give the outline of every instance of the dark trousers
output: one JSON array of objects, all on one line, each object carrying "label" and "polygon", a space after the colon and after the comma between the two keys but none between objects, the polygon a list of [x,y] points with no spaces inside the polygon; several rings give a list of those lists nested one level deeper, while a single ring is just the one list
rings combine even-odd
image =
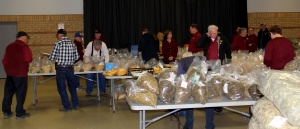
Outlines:
[{"label": "dark trousers", "polygon": [[[214,108],[212,107],[208,107],[210,108],[205,108],[206,119],[206,123],[205,128],[208,129],[213,129],[215,128],[214,121]],[[186,115],[186,123],[185,121],[184,129],[193,129],[194,117],[193,112],[194,114],[194,109],[185,109]]]},{"label": "dark trousers", "polygon": [[3,113],[10,113],[11,111],[11,107],[13,95],[16,93],[17,104],[16,107],[16,116],[20,116],[24,114],[25,112],[23,105],[25,101],[28,87],[28,78],[26,77],[19,77],[7,76],[5,84],[4,92],[4,96],[2,104],[2,109]]},{"label": "dark trousers", "polygon": [[[73,107],[71,106],[75,107],[79,106],[77,92],[76,90],[77,86],[75,79],[74,71],[73,67],[57,67],[56,70],[56,78],[57,88],[61,98],[62,103],[65,109],[70,109]],[[71,94],[72,106],[71,105],[69,101],[68,96],[66,89],[66,85],[65,81],[67,81],[69,93]]]}]

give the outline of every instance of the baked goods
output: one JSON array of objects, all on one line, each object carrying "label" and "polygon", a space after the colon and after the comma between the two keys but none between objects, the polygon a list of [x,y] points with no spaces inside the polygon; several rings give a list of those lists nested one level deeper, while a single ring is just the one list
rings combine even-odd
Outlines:
[{"label": "baked goods", "polygon": [[142,74],[138,77],[138,78],[136,82],[136,84],[138,87],[146,89],[152,92],[152,93],[159,94],[158,84],[156,79],[154,78],[152,74],[148,73],[144,73]]}]

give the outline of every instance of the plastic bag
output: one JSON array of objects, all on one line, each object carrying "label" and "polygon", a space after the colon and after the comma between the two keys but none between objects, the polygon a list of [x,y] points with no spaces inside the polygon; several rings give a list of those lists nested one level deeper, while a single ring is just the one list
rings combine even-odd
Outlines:
[{"label": "plastic bag", "polygon": [[36,73],[40,72],[41,68],[41,58],[39,57],[35,58],[34,58],[32,62],[31,62],[29,66],[30,66],[29,71],[30,69],[30,73]]},{"label": "plastic bag", "polygon": [[221,60],[217,59],[219,60],[208,60],[207,63],[213,72],[218,73],[220,73],[221,65]]},{"label": "plastic bag", "polygon": [[55,73],[56,71],[55,65],[55,61],[50,61],[52,62],[51,65],[51,72]]},{"label": "plastic bag", "polygon": [[79,61],[75,63],[74,66],[74,72],[80,72],[81,68],[82,68],[83,62],[81,61]]},{"label": "plastic bag", "polygon": [[183,75],[179,75],[181,76],[177,78],[176,88],[174,100],[175,102],[175,104],[180,104],[185,103],[189,98],[190,100],[191,94],[191,89],[189,84],[188,86],[188,82],[186,80],[186,75],[182,74]]},{"label": "plastic bag", "polygon": [[134,102],[142,104],[149,106],[156,107],[157,103],[157,98],[156,94],[153,93],[148,90],[147,90],[143,88],[138,87],[134,81],[132,80],[128,80],[127,82],[126,80],[126,84],[128,88],[128,94],[127,92],[128,98],[128,99]]},{"label": "plastic bag", "polygon": [[153,76],[153,75],[147,72],[143,73],[138,77],[138,78],[136,82],[136,85],[141,88],[144,88],[152,92],[152,93],[159,94],[158,84],[156,79]]},{"label": "plastic bag", "polygon": [[197,103],[205,104],[207,102],[208,98],[207,89],[205,85],[200,81],[199,81],[195,83],[191,83],[192,91],[192,96],[193,100]]},{"label": "plastic bag", "polygon": [[49,73],[51,70],[51,61],[47,58],[43,58],[42,61],[42,67],[41,68],[44,73]]},{"label": "plastic bag", "polygon": [[83,61],[83,63],[92,63],[92,57],[90,56],[84,56]]},{"label": "plastic bag", "polygon": [[153,67],[153,74],[157,74],[161,72],[163,68],[164,64],[162,61],[160,61],[154,66]]},{"label": "plastic bag", "polygon": [[214,74],[216,75],[208,75],[206,79],[206,85],[208,94],[208,98],[211,99],[221,99],[223,95],[223,86],[225,82],[224,81],[224,80],[222,76],[218,74]]},{"label": "plastic bag", "polygon": [[223,90],[226,97],[231,100],[243,100],[244,98],[244,88],[240,83],[240,82],[234,79],[228,79],[224,81],[226,82],[225,83],[223,87]]},{"label": "plastic bag", "polygon": [[90,71],[92,69],[93,65],[90,63],[85,63],[82,65],[82,69],[85,71]]},{"label": "plastic bag", "polygon": [[164,70],[157,75],[158,80],[164,79],[168,79],[172,76],[175,75],[176,77],[176,72],[171,69],[166,69]]},{"label": "plastic bag", "polygon": [[294,72],[280,71],[274,70],[270,70],[270,71],[262,73],[258,88],[261,93],[272,102],[287,119],[290,124],[294,126],[300,126],[300,107],[299,109],[300,101],[300,85],[299,87],[300,81],[300,73]]},{"label": "plastic bag", "polygon": [[175,93],[175,81],[176,75],[175,73],[171,71],[172,72],[165,72],[170,70],[165,70],[164,73],[166,74],[162,75],[160,72],[160,75],[163,76],[159,78],[159,84],[158,82],[159,89],[159,93],[158,98],[163,102],[167,104],[168,104],[174,99]]},{"label": "plastic bag", "polygon": [[193,61],[190,66],[186,73],[187,77],[187,81],[189,82],[193,81],[197,81],[200,79],[202,78],[200,77],[205,78],[200,75],[202,75],[201,72],[201,63],[202,63],[200,58],[199,57],[195,57],[193,60]]},{"label": "plastic bag", "polygon": [[285,71],[294,71],[299,69],[300,68],[299,64],[300,66],[300,58],[299,60],[300,57],[295,57],[294,60],[291,61],[285,65],[284,70]]}]

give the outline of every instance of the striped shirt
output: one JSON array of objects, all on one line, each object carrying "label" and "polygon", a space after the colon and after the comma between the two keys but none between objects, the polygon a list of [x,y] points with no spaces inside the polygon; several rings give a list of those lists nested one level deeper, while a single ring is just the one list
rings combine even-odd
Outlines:
[{"label": "striped shirt", "polygon": [[59,65],[73,65],[76,59],[77,60],[79,57],[79,55],[77,51],[77,48],[73,42],[66,37],[63,37],[62,39],[55,43],[55,45],[52,51],[52,53],[49,58],[49,60],[55,60],[58,66]]}]

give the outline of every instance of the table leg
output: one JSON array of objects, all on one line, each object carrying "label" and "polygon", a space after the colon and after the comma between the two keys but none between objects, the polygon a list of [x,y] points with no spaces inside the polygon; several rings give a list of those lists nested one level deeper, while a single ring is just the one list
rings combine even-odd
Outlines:
[{"label": "table leg", "polygon": [[139,111],[139,127],[140,125],[139,129],[142,129],[143,127],[143,123],[142,125],[143,122],[143,118],[142,120],[143,116],[142,113],[143,115],[142,111]]},{"label": "table leg", "polygon": [[143,117],[143,121],[142,119],[143,123],[142,122],[143,126],[142,124],[143,128],[141,129],[146,129],[145,122],[146,122],[145,117],[146,113],[145,115],[145,110],[141,111],[144,113],[142,113]]},{"label": "table leg", "polygon": [[110,90],[110,108],[112,105],[112,99],[114,99],[114,95],[112,93],[112,88],[114,81],[113,83],[113,79],[110,79],[110,87],[111,85]]},{"label": "table leg", "polygon": [[96,74],[97,78],[97,94],[98,102],[100,102],[100,93],[99,80],[99,76],[98,75],[99,73]]},{"label": "table leg", "polygon": [[114,79],[111,79],[111,98],[110,107],[112,104],[113,109],[113,113],[115,113],[115,100],[114,96],[115,98],[114,93]]},{"label": "table leg", "polygon": [[32,105],[35,106],[37,100],[37,96],[36,85],[36,76],[33,76],[33,94]]}]

